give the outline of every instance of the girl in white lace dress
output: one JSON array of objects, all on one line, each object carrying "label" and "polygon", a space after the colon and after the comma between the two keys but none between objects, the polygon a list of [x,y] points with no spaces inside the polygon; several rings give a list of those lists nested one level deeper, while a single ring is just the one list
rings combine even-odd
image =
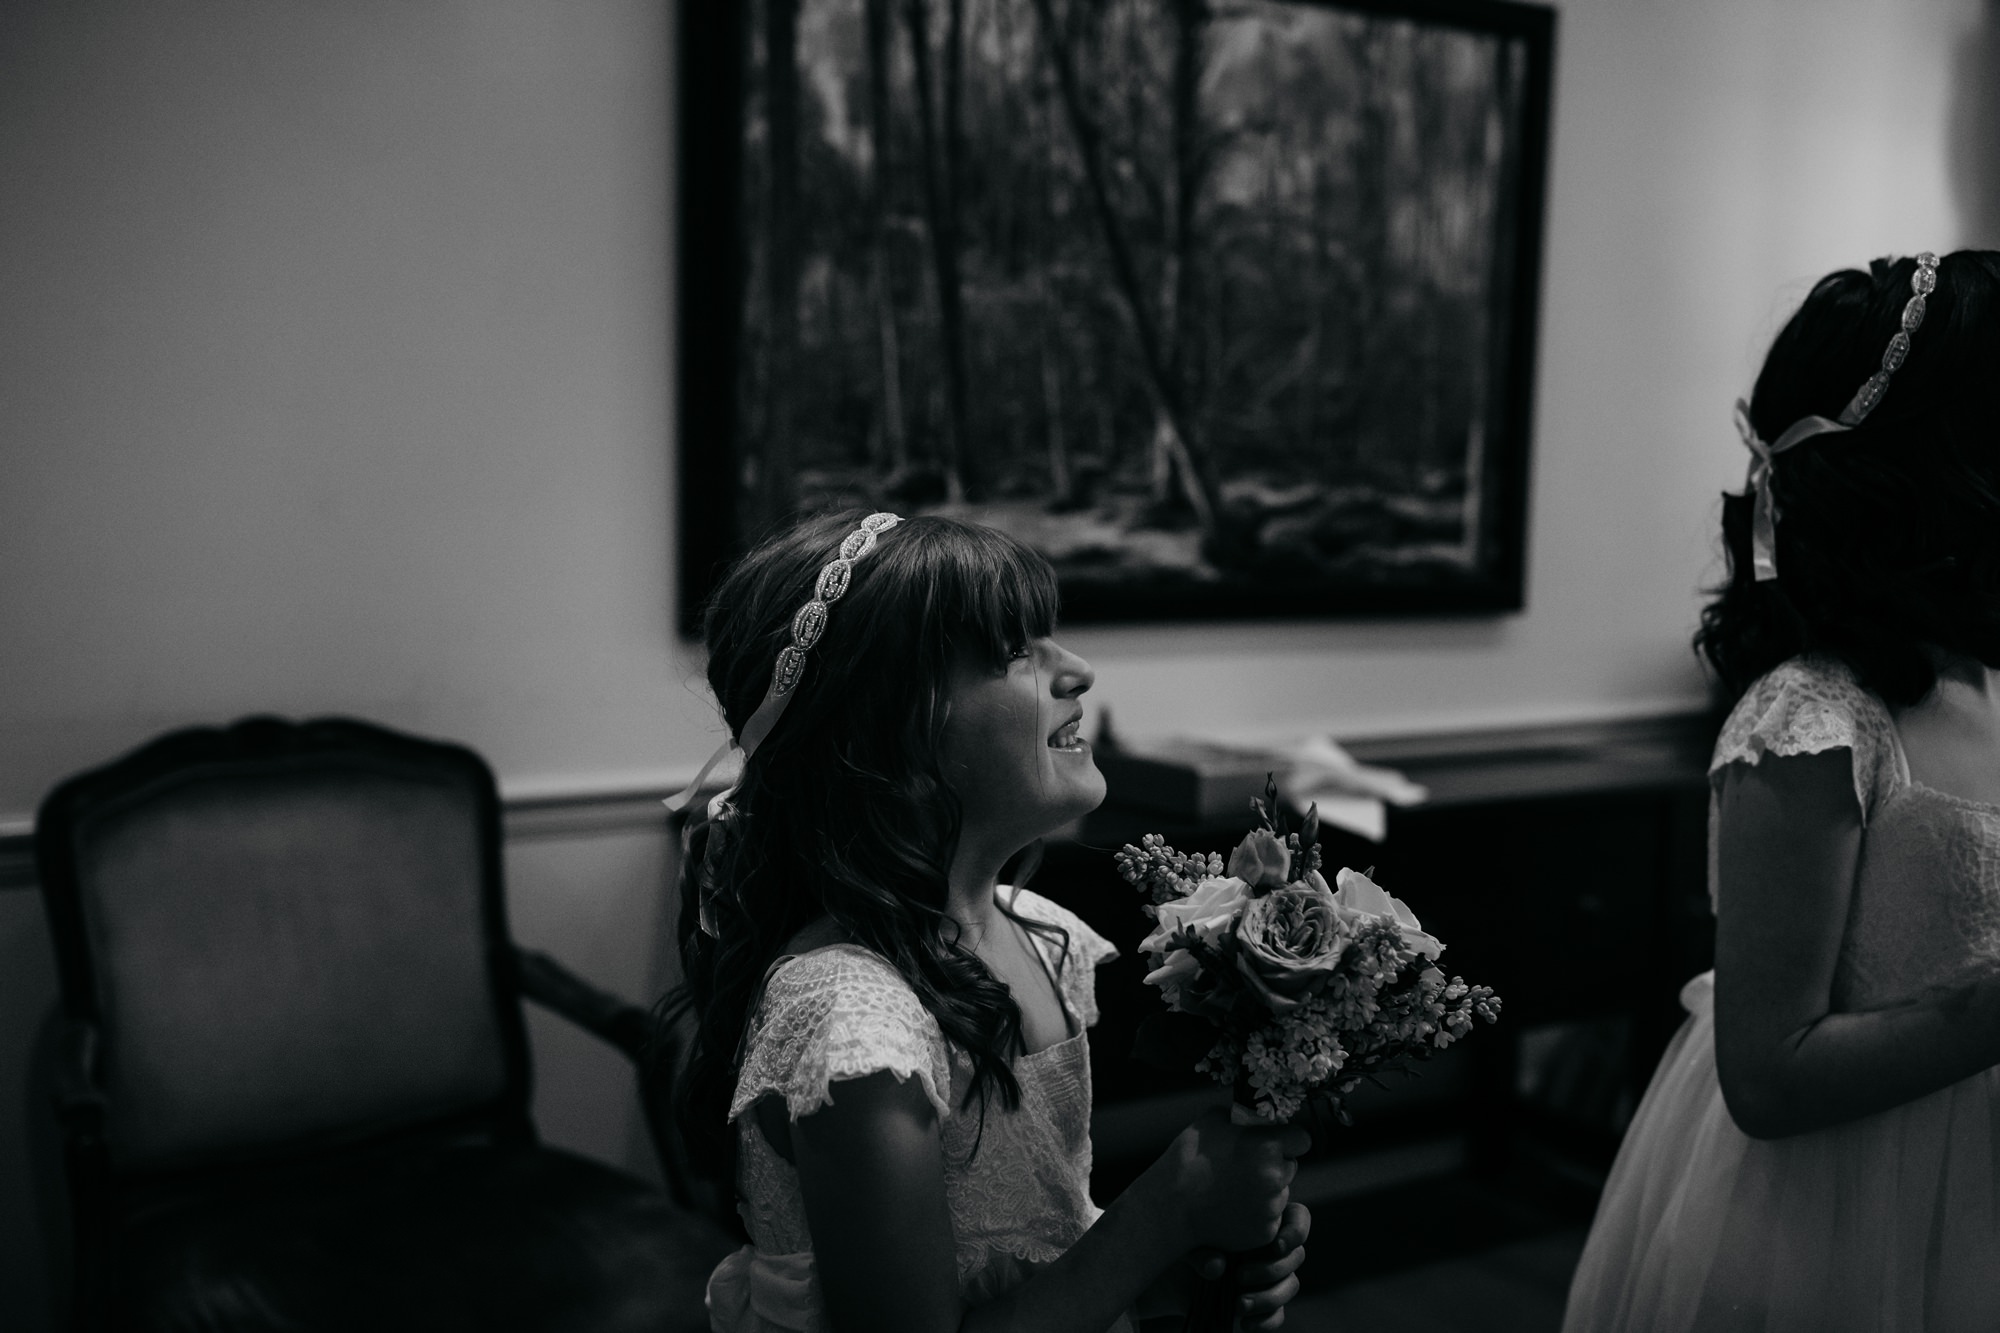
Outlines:
[{"label": "girl in white lace dress", "polygon": [[1990,1333],[2000,1326],[2000,671],[2000,254],[1964,252],[1833,274],[1819,284],[1777,339],[1738,426],[1756,458],[1747,495],[1726,497],[1723,528],[1733,576],[1706,611],[1698,644],[1739,697],[1712,758],[1710,890],[1717,914],[1716,966],[1682,991],[1689,1017],[1662,1060],[1617,1159],[1571,1291],[1566,1328],[1572,1333],[1870,1330]]},{"label": "girl in white lace dress", "polygon": [[1281,1255],[1237,1262],[1244,1328],[1274,1328],[1293,1293],[1309,1217],[1286,1194],[1305,1135],[1201,1118],[1107,1210],[1091,1201],[1089,1027],[1097,1016],[1093,970],[1117,951],[1069,910],[998,878],[1010,859],[1101,801],[1105,784],[1076,728],[1091,668],[1051,640],[1056,588],[1047,562],[1003,534],[947,519],[819,519],[755,551],[723,580],[708,614],[709,679],[745,756],[742,775],[687,844],[680,946],[695,1034],[684,1079],[683,1129],[695,1154],[733,1183],[750,1243],[720,1266],[708,1286],[711,1326],[726,1333],[830,1329],[1099,1331],[1176,1309],[1173,1290],[1191,1262],[1219,1274],[1224,1249]]}]

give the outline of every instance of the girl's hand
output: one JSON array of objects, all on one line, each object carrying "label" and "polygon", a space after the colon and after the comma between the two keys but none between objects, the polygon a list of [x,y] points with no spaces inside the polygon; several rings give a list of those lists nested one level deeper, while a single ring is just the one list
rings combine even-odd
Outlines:
[{"label": "girl's hand", "polygon": [[1183,1250],[1207,1245],[1224,1250],[1252,1250],[1270,1243],[1280,1230],[1298,1158],[1310,1148],[1310,1136],[1300,1127],[1236,1126],[1223,1107],[1206,1112],[1184,1131],[1147,1173],[1166,1197],[1160,1201],[1178,1220],[1185,1239]]},{"label": "girl's hand", "polygon": [[1312,1223],[1308,1207],[1294,1201],[1287,1206],[1275,1242],[1254,1254],[1237,1256],[1233,1264],[1221,1253],[1209,1251],[1194,1255],[1194,1269],[1204,1278],[1219,1278],[1227,1271],[1237,1292],[1238,1328],[1245,1333],[1266,1333],[1281,1326],[1285,1318],[1284,1307],[1298,1295],[1300,1284],[1295,1274],[1305,1258],[1304,1244]]}]

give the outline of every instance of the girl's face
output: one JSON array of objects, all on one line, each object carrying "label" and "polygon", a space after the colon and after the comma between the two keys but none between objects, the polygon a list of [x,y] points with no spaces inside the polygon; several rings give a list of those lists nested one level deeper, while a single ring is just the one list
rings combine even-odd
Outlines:
[{"label": "girl's face", "polygon": [[1087,743],[1076,735],[1082,709],[1077,699],[1095,683],[1090,664],[1046,637],[1030,640],[997,672],[986,662],[962,662],[953,672],[943,742],[944,775],[962,804],[962,838],[1014,851],[1092,810],[1105,798],[1106,786]]}]

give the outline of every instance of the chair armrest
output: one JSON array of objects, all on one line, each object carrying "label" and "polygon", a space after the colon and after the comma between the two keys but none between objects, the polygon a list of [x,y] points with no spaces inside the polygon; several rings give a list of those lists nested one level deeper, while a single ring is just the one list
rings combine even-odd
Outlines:
[{"label": "chair armrest", "polygon": [[634,1063],[642,1108],[669,1196],[681,1207],[705,1214],[732,1232],[741,1228],[730,1201],[695,1173],[674,1124],[671,1084],[679,1053],[665,1026],[643,1008],[588,983],[544,953],[515,946],[514,954],[517,983],[520,993],[591,1032],[626,1054]]},{"label": "chair armrest", "polygon": [[643,1068],[653,1056],[654,1023],[646,1009],[587,982],[545,953],[516,946],[514,952],[517,983],[521,994],[603,1039]]},{"label": "chair armrest", "polygon": [[96,1076],[99,1035],[95,1024],[81,1019],[64,1019],[57,1030],[52,1075],[53,1102],[59,1122],[68,1130],[86,1130],[94,1132],[100,1128],[107,1102]]},{"label": "chair armrest", "polygon": [[51,1042],[50,1099],[64,1139],[64,1154],[70,1192],[71,1263],[68,1327],[78,1333],[98,1333],[108,1327],[108,1292],[114,1269],[114,1208],[104,1127],[108,1101],[96,1077],[100,1036],[95,1024],[83,1019],[59,1018]]}]

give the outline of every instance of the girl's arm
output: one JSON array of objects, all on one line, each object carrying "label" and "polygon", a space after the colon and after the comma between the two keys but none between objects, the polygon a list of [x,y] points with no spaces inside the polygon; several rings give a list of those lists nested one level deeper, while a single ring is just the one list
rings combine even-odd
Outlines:
[{"label": "girl's arm", "polygon": [[1839,749],[1809,755],[1765,756],[1757,765],[1731,764],[1723,773],[1718,809],[1718,915],[1716,945],[1716,1039],[1718,1074],[1726,1104],[1738,1126],[1752,1137],[1773,1138],[1824,1128],[1912,1101],[2000,1062],[2000,974],[1988,974],[1887,1009],[1857,1013],[1830,1013],[1834,973],[1850,905],[1863,828],[1854,795],[1850,751]]},{"label": "girl's arm", "polygon": [[942,1146],[935,1112],[920,1087],[886,1072],[839,1083],[830,1104],[796,1122],[791,1135],[823,1297],[831,1324],[837,1331],[890,1328],[917,1333],[999,1332],[1100,1333],[1117,1319],[1164,1267],[1196,1244],[1245,1249],[1270,1241],[1278,1229],[1297,1155],[1305,1150],[1304,1132],[1234,1128],[1219,1112],[1192,1126],[1068,1251],[1003,1298],[968,1310],[961,1303],[957,1280],[955,1238],[945,1194]]}]

